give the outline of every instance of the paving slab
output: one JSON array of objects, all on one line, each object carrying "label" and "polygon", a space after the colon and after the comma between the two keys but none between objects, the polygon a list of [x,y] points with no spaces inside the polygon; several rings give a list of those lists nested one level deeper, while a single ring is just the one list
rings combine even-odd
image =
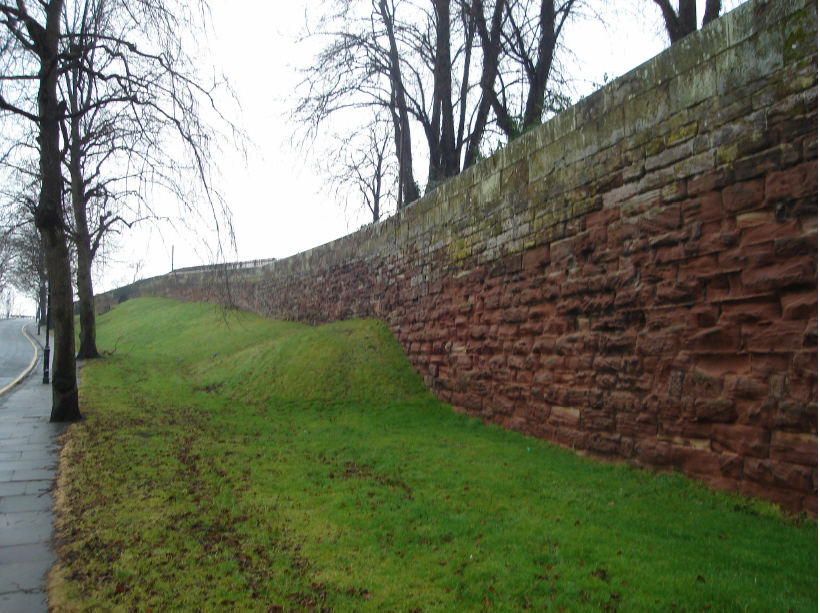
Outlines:
[{"label": "paving slab", "polygon": [[[42,353],[40,352],[32,370],[17,383],[0,394],[0,610],[4,613],[36,613],[48,611],[48,604],[45,589],[45,575],[56,560],[52,547],[54,516],[52,510],[53,502],[51,492],[58,465],[60,446],[54,439],[65,431],[65,425],[49,423],[51,404],[51,386],[43,384]],[[37,342],[36,325],[32,324],[26,327],[29,334]]]}]

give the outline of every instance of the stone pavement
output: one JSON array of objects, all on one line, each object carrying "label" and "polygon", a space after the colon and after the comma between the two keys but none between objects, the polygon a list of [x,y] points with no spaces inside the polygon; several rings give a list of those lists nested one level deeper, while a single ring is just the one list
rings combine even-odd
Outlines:
[{"label": "stone pavement", "polygon": [[[38,358],[33,369],[19,384],[0,395],[0,610],[4,613],[24,612],[35,613],[47,610],[47,597],[45,591],[45,574],[56,560],[52,550],[52,527],[53,522],[51,489],[57,466],[60,448],[54,439],[65,431],[65,425],[49,423],[51,404],[51,385],[43,385],[43,365],[42,350],[38,345]],[[26,327],[30,335],[36,342],[44,340],[45,330],[37,337],[36,323]]]}]

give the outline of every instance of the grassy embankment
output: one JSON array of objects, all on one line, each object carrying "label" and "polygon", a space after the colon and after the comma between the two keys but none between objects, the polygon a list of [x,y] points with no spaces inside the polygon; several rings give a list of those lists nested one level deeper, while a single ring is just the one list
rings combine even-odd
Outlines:
[{"label": "grassy embankment", "polygon": [[335,610],[455,610],[548,608],[552,610],[817,610],[817,523],[788,520],[768,505],[711,492],[681,477],[606,465],[454,413],[427,392],[382,322],[352,321],[314,328],[241,314],[224,324],[212,306],[153,300],[129,301],[99,320],[99,345],[113,356],[84,365],[81,398],[86,421],[71,427],[63,455],[58,496],[61,564],[52,575],[51,602],[60,610],[234,609],[267,611],[329,607]]}]

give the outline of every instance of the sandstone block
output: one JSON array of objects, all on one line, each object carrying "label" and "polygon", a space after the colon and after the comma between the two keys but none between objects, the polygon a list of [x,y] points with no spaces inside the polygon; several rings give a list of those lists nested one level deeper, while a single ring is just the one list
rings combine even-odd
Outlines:
[{"label": "sandstone block", "polygon": [[554,427],[552,437],[555,442],[563,446],[575,449],[586,449],[586,444],[587,434],[572,428],[566,427]]},{"label": "sandstone block", "polygon": [[562,428],[572,428],[577,429],[580,423],[580,409],[570,407],[558,406],[552,406],[550,410],[549,422],[551,426]]},{"label": "sandstone block", "polygon": [[765,185],[763,179],[755,179],[753,180],[731,184],[722,191],[723,205],[726,212],[730,214],[735,214],[760,208],[765,207]]},{"label": "sandstone block", "polygon": [[724,324],[755,324],[768,325],[781,319],[782,312],[780,302],[776,297],[764,297],[733,301],[726,301],[722,303],[722,311],[719,323]]},{"label": "sandstone block", "polygon": [[687,193],[691,196],[697,196],[711,192],[720,194],[715,190],[719,190],[729,183],[729,179],[727,171],[723,168],[715,170],[712,170],[691,178],[687,179]]},{"label": "sandstone block", "polygon": [[818,455],[818,441],[817,434],[795,433],[777,431],[772,434],[769,459],[812,467],[817,467]]},{"label": "sandstone block", "polygon": [[[515,409],[515,401],[500,395],[496,394],[493,398],[489,399],[490,410],[492,415],[503,415],[505,416],[512,415]],[[485,406],[488,403],[484,402]]]},{"label": "sandstone block", "polygon": [[683,382],[682,391],[686,396],[717,398],[723,390],[723,378],[695,368],[683,376]]},{"label": "sandstone block", "polygon": [[724,477],[738,480],[742,479],[744,462],[742,456],[732,453],[720,453],[718,456],[720,468],[720,474]]},{"label": "sandstone block", "polygon": [[527,367],[526,363],[525,358],[519,355],[512,355],[507,358],[506,364],[510,369],[515,370],[519,370]]},{"label": "sandstone block", "polygon": [[700,441],[699,446],[708,447],[708,442],[712,429],[712,424],[706,423],[701,423],[684,418],[682,419],[672,420],[660,419],[658,423],[658,439],[670,441],[677,440],[696,439]]},{"label": "sandstone block", "polygon": [[721,491],[734,492],[738,490],[739,484],[739,480],[737,479],[724,477],[718,477],[710,475],[693,475],[711,489]]},{"label": "sandstone block", "polygon": [[783,320],[806,320],[817,315],[818,311],[818,307],[817,292],[800,293],[780,296],[782,308]]},{"label": "sandstone block", "polygon": [[765,196],[768,201],[776,201],[799,198],[806,196],[816,196],[818,188],[818,180],[817,161],[813,160],[782,171],[772,172],[766,176],[765,189]]},{"label": "sandstone block", "polygon": [[730,375],[725,378],[723,389],[724,395],[728,398],[757,400],[765,398],[769,395],[770,386],[765,380],[752,377]]},{"label": "sandstone block", "polygon": [[687,473],[697,475],[722,476],[719,455],[708,450],[672,445],[670,449],[671,462],[674,467]]},{"label": "sandstone block", "polygon": [[778,259],[774,251],[774,244],[770,241],[754,244],[727,250],[719,254],[717,258],[717,268],[716,272],[741,271],[761,268],[773,265],[777,263]]},{"label": "sandstone block", "polygon": [[621,438],[619,434],[609,434],[602,432],[592,432],[587,435],[586,440],[586,448],[595,453],[608,456],[615,456],[620,455],[621,442]]},{"label": "sandstone block", "polygon": [[761,243],[768,242],[801,236],[802,230],[797,220],[786,221],[784,222],[778,221],[767,213],[759,217],[745,217],[746,223],[742,226],[740,225],[742,234],[740,242],[740,247],[745,247]]},{"label": "sandstone block", "polygon": [[767,324],[743,324],[741,328],[743,347],[748,351],[767,353],[775,353],[797,351],[803,349],[803,339],[806,328],[806,321],[784,321],[780,320]]},{"label": "sandstone block", "polygon": [[818,246],[817,231],[814,230],[802,235],[777,239],[774,244],[774,253],[780,258],[791,258],[805,255],[816,256]]},{"label": "sandstone block", "polygon": [[813,482],[812,469],[808,467],[779,461],[752,458],[748,458],[745,463],[744,472],[744,479],[758,484],[772,486],[776,488],[785,488],[807,493],[813,492]]},{"label": "sandstone block", "polygon": [[[633,394],[619,391],[612,391],[604,394],[602,406],[605,410],[618,413],[619,417],[625,414],[637,412],[642,409],[642,403],[640,399]],[[651,419],[653,425],[655,423],[654,418]]]},{"label": "sandstone block", "polygon": [[705,278],[710,278],[722,273],[721,267],[719,267],[719,258],[717,254],[709,254],[704,256],[689,258],[679,264],[678,280],[682,282],[686,285],[690,285],[689,281],[695,281]]},{"label": "sandstone block", "polygon": [[659,306],[694,302],[699,296],[701,289],[701,285],[699,281],[695,279],[691,279],[684,281],[676,281],[671,283],[665,282],[657,284],[655,292],[655,305]]},{"label": "sandstone block", "polygon": [[543,246],[528,250],[522,255],[521,265],[524,270],[543,270],[543,267],[549,265],[550,261],[550,248],[545,245]]},{"label": "sandstone block", "polygon": [[734,401],[730,399],[720,397],[712,400],[698,399],[695,405],[695,416],[698,421],[713,423],[731,423],[735,421],[738,416]]},{"label": "sandstone block", "polygon": [[719,325],[714,327],[701,330],[684,339],[682,348],[693,353],[735,353],[740,349],[741,335],[741,330],[739,326],[731,325]]},{"label": "sandstone block", "polygon": [[584,409],[581,413],[581,427],[586,430],[611,432],[615,430],[616,423],[614,414],[608,412],[604,410],[598,410]]},{"label": "sandstone block", "polygon": [[698,253],[703,254],[718,253],[735,246],[739,244],[741,237],[741,230],[737,229],[725,229],[720,228],[714,231],[704,228],[701,236],[698,240]]},{"label": "sandstone block", "polygon": [[635,448],[635,459],[642,464],[655,467],[663,467],[671,465],[671,452],[670,447],[667,443],[661,442],[649,438],[636,442]]},{"label": "sandstone block", "polygon": [[739,489],[740,494],[747,497],[755,497],[775,503],[790,512],[796,514],[800,512],[804,509],[804,499],[808,497],[806,493],[791,489],[777,488],[767,484],[762,484],[745,478],[740,484]]},{"label": "sandstone block", "polygon": [[714,451],[722,452],[726,451],[736,453],[745,457],[767,458],[769,449],[769,433],[765,428],[737,425],[714,424],[711,429],[712,447]]}]

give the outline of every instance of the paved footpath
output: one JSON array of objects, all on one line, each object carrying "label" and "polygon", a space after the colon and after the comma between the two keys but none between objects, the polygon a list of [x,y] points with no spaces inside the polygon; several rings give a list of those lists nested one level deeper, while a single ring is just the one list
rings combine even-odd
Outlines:
[{"label": "paved footpath", "polygon": [[52,534],[53,522],[51,489],[56,472],[60,448],[54,439],[65,431],[65,425],[49,423],[51,404],[51,386],[43,384],[43,358],[40,343],[45,339],[45,329],[37,338],[37,326],[33,322],[26,329],[37,344],[38,358],[31,372],[19,383],[0,395],[0,612],[5,613],[35,613],[47,611],[47,597],[45,591],[45,574],[56,560],[52,550]]}]

